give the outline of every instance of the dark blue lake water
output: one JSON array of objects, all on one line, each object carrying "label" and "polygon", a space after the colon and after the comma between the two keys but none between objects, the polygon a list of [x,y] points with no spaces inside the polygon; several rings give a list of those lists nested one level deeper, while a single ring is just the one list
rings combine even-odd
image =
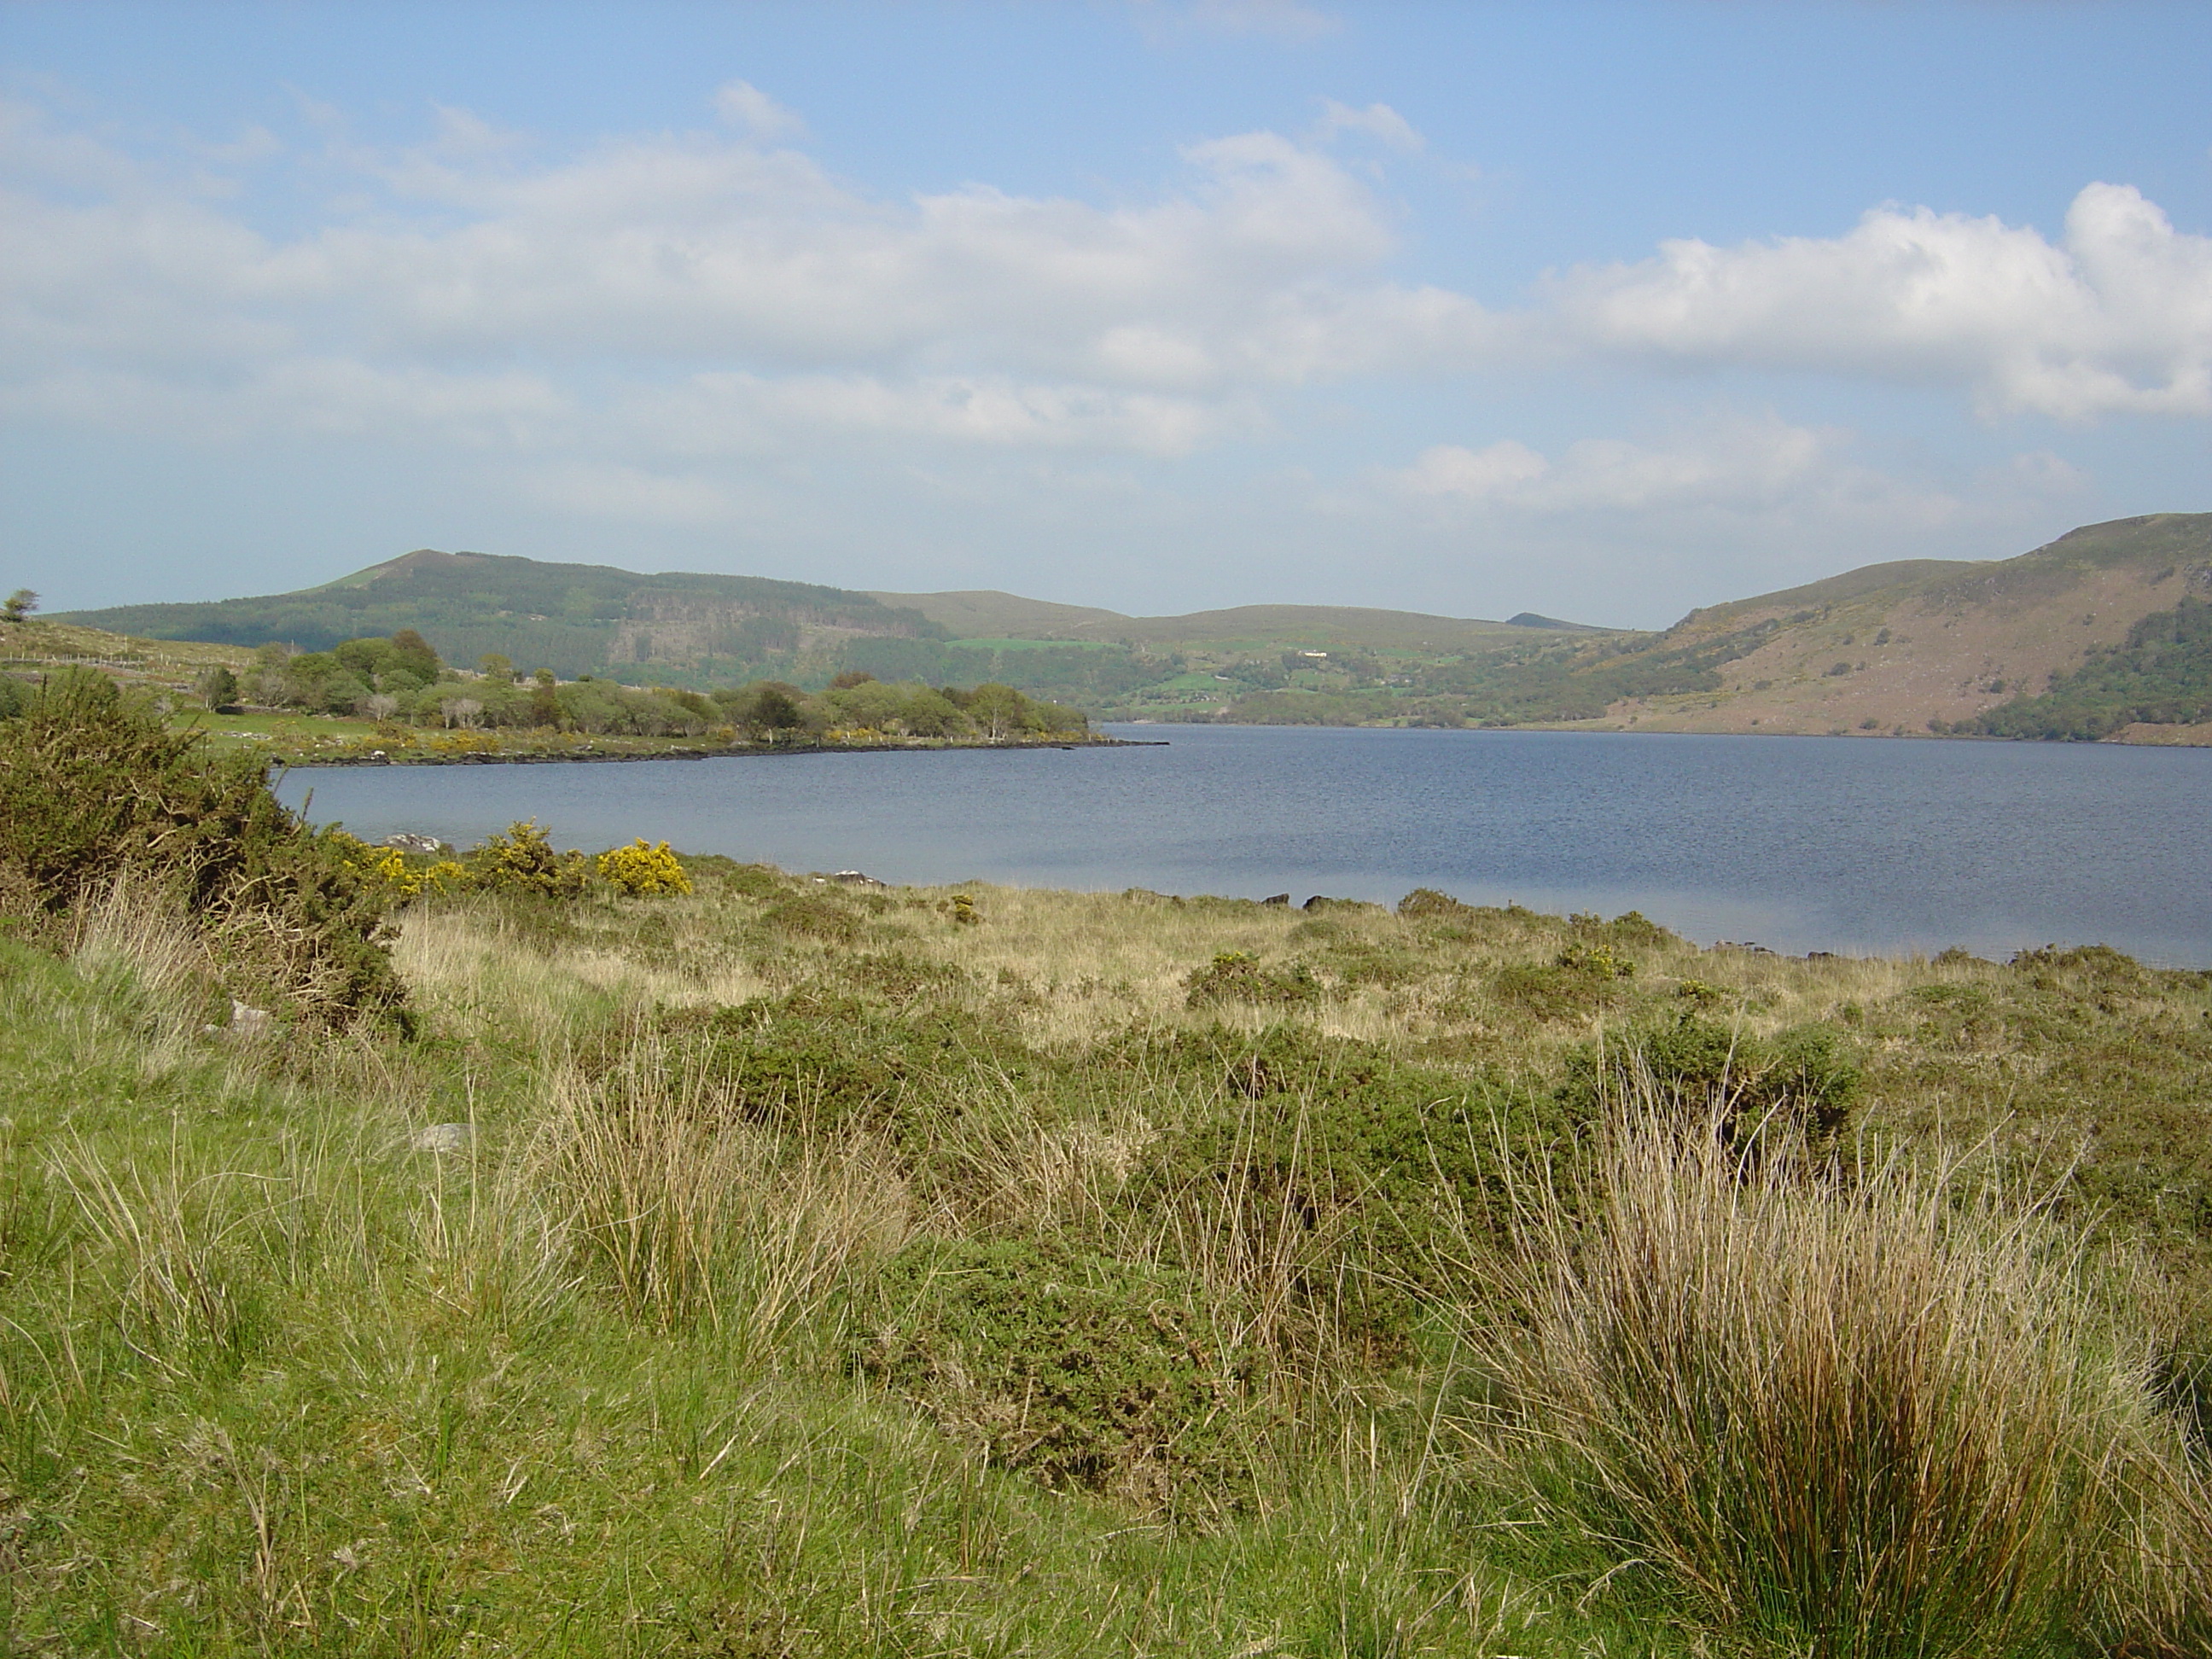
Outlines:
[{"label": "dark blue lake water", "polygon": [[858,868],[895,884],[958,881],[1259,896],[1284,891],[1394,901],[1415,886],[1553,911],[1636,909],[1701,942],[1748,939],[1785,951],[1895,952],[1960,945],[1985,955],[2048,943],[2104,942],[2167,965],[2212,966],[2212,750],[1991,743],[1535,732],[1200,726],[1114,728],[1170,745],[1119,750],[901,752],[637,763],[296,769],[280,786],[284,799],[371,839],[407,829],[466,846],[517,818],[536,817],[561,844],[597,848],[638,836],[799,871]]}]

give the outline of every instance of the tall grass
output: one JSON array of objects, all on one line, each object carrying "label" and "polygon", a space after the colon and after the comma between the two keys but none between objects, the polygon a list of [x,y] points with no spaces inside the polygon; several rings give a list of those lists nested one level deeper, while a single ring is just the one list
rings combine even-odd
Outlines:
[{"label": "tall grass", "polygon": [[914,1225],[904,1180],[895,1161],[869,1139],[794,1142],[745,1121],[690,1057],[643,1039],[615,1066],[597,1076],[572,1066],[556,1077],[550,1110],[530,1154],[532,1177],[567,1231],[575,1254],[627,1310],[668,1329],[706,1322],[752,1357],[765,1356],[794,1326],[826,1310],[850,1270],[896,1251]]},{"label": "tall grass", "polygon": [[1608,1123],[1595,1170],[1578,1190],[1527,1194],[1518,1260],[1476,1340],[1504,1403],[1478,1420],[1480,1444],[1539,1496],[1541,1513],[1702,1622],[1817,1659],[1995,1659],[2069,1640],[2179,1655],[2205,1603],[2212,1533],[2205,1528],[2205,1474],[2152,1385],[2154,1340],[2100,1267],[2043,1206],[2002,1203],[1957,1164],[1929,1172],[1900,1159],[1814,1164],[1786,1143],[1732,1150],[1711,1124],[1686,1127],[1646,1091]]}]

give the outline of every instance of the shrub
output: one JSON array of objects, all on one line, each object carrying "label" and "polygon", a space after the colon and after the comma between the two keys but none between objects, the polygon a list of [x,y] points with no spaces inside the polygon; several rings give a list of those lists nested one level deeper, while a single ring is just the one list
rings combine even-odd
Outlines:
[{"label": "shrub", "polygon": [[1437,890],[1425,887],[1413,890],[1401,898],[1395,910],[1400,916],[1413,919],[1426,917],[1452,918],[1466,915],[1474,908]]},{"label": "shrub", "polygon": [[631,846],[612,848],[598,855],[596,864],[600,878],[621,891],[634,896],[690,893],[692,885],[681,864],[664,841],[654,847],[639,837]]},{"label": "shrub", "polygon": [[915,1244],[890,1263],[882,1282],[884,1311],[876,1335],[856,1356],[858,1364],[923,1407],[948,1434],[985,1449],[994,1462],[1025,1470],[1048,1487],[1099,1492],[1177,1516],[1203,1517],[1237,1505],[1249,1481],[1249,1451],[1237,1432],[1256,1362],[1236,1343],[1234,1313],[1210,1309],[1194,1281],[1171,1271],[1036,1243],[957,1241]]},{"label": "shrub", "polygon": [[513,823],[506,833],[495,833],[469,854],[467,866],[472,884],[486,890],[529,893],[550,897],[574,897],[587,890],[592,878],[592,864],[580,851],[556,852],[546,832],[532,820]]},{"label": "shrub", "polygon": [[1711,1133],[1684,1133],[1669,1105],[1646,1093],[1622,1111],[1580,1205],[1533,1199],[1504,1306],[1477,1326],[1475,1343],[1503,1398],[1473,1419],[1478,1447],[1502,1457],[1551,1519],[1656,1576],[1664,1600],[1772,1650],[1827,1659],[2000,1656],[2072,1650],[2182,1652],[2186,1603],[2204,1596],[2205,1481],[2149,1382],[2150,1340],[2048,1218],[1983,1200],[1954,1176],[1922,1176],[1899,1164],[1807,1175],[1803,1158],[1775,1158],[1749,1169]]},{"label": "shrub", "polygon": [[1162,1059],[1208,1061],[1227,1085],[1218,1107],[1163,1137],[1129,1188],[1136,1209],[1167,1219],[1186,1267],[1228,1284],[1263,1315],[1252,1340],[1294,1372],[1306,1375],[1347,1354],[1367,1365],[1404,1358],[1437,1296],[1449,1287],[1439,1267],[1453,1239],[1463,1244],[1502,1229],[1510,1156],[1543,1166],[1571,1136],[1573,1126],[1557,1102],[1498,1085],[1410,1066],[1362,1044],[1322,1041],[1292,1026],[1276,1026],[1252,1039],[1223,1030],[1184,1035]]},{"label": "shrub", "polygon": [[1764,1042],[1684,1010],[1664,1020],[1637,1028],[1571,1055],[1561,1095],[1585,1112],[1595,1112],[1607,1103],[1647,1097],[1662,1102],[1678,1121],[1715,1121],[1729,1139],[1782,1122],[1825,1138],[1839,1129],[1863,1084],[1863,1074],[1832,1030],[1816,1024],[1792,1027]]},{"label": "shrub", "polygon": [[1323,988],[1307,964],[1297,961],[1281,968],[1268,968],[1249,952],[1231,951],[1218,953],[1207,966],[1194,970],[1185,980],[1187,1005],[1195,1008],[1231,1000],[1291,1007],[1320,1000]]},{"label": "shrub", "polygon": [[367,844],[335,827],[329,832],[349,867],[371,884],[381,888],[395,902],[404,903],[428,892],[454,891],[470,885],[470,873],[460,863],[443,858],[427,863],[411,863],[399,848]]},{"label": "shrub", "polygon": [[317,1024],[346,1024],[364,1014],[404,1018],[404,992],[380,939],[388,894],[348,862],[349,836],[310,830],[270,792],[260,761],[251,756],[210,757],[197,733],[172,732],[151,706],[124,696],[104,676],[59,676],[17,717],[0,724],[0,908],[68,938],[88,905],[124,892],[133,905],[169,908],[191,927],[233,994],[256,1001],[283,1000]]}]

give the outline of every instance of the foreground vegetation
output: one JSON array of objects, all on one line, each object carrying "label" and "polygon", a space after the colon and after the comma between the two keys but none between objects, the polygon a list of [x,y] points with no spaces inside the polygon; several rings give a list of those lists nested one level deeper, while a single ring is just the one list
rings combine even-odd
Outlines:
[{"label": "foreground vegetation", "polygon": [[[0,1608],[26,1651],[422,1653],[2172,1656],[2212,1644],[2205,1296],[2212,1280],[2212,975],[2152,970],[2099,949],[1892,963],[1700,951],[1645,921],[1473,908],[1424,891],[1396,907],[859,885],[644,848],[566,855],[523,826],[462,858],[404,855],[261,816],[169,861],[200,774],[156,721],[99,699],[0,721],[0,827],[33,801],[77,854],[40,861],[52,831],[0,836]],[[313,965],[377,944],[377,908],[398,902],[389,980],[338,985]],[[104,817],[118,767],[150,780]]]}]

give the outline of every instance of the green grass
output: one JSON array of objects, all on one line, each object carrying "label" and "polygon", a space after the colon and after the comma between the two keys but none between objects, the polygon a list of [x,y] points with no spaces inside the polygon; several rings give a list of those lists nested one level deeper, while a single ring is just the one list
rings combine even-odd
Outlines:
[{"label": "green grass", "polygon": [[[30,1651],[823,1655],[1887,1655],[2192,1650],[2191,1521],[2203,1484],[2203,1290],[2212,1280],[2212,981],[2091,951],[2021,962],[1802,962],[1698,949],[1649,925],[1417,902],[1301,914],[1237,901],[966,890],[862,891],[698,859],[689,896],[445,899],[407,910],[397,945],[416,1034],[226,1036],[220,987],[176,934],[110,919],[70,957],[0,944],[0,1628]],[[1802,1119],[1840,1146],[1894,1148],[1897,1214],[1942,1191],[1964,1220],[1930,1249],[1953,1272],[1938,1333],[2032,1306],[2081,1353],[2125,1358],[2028,1423],[2137,1425],[2106,1498],[2034,1595],[1978,1595],[1966,1574],[1827,1638],[1755,1559],[1665,1556],[1629,1485],[1592,1486],[1571,1387],[1627,1385],[1577,1358],[1589,1310],[1642,1307],[1575,1238],[1651,1237],[1652,1193],[1690,1194],[1669,1249],[1745,1297],[1893,1200],[1784,1177],[1781,1152],[1741,1196],[1693,1160],[1623,1177],[1607,1127],[1657,1057],[1675,1103],[1800,1099],[1819,1066],[1841,1117]],[[1738,1534],[1795,1476],[1697,1436],[1673,1453],[1690,1469],[1730,1470]],[[1789,1303],[1764,1304],[1773,1331],[1708,1379],[1752,1386],[1806,1329]],[[2100,1543],[2133,1514],[2172,1570],[2144,1574]],[[1844,1275],[1878,1317],[1900,1305],[1877,1277]],[[412,1150],[428,1126],[471,1125],[458,1151]],[[1936,1424],[1934,1468],[1984,1444]],[[1989,1398],[2042,1374],[2013,1351]]]}]

